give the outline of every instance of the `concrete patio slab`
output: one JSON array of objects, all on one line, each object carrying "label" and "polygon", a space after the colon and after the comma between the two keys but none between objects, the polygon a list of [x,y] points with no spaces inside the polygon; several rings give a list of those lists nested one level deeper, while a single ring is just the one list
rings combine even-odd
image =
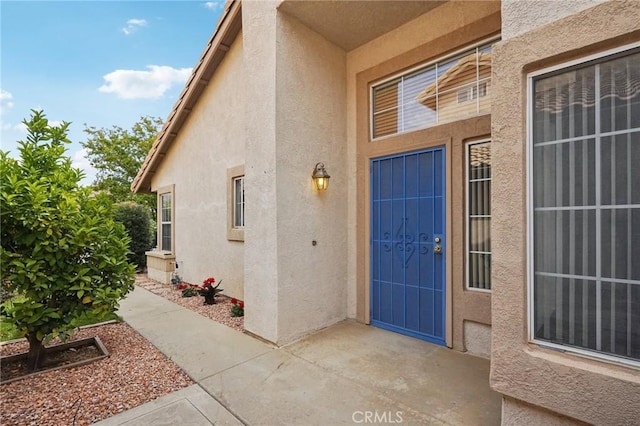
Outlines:
[{"label": "concrete patio slab", "polygon": [[408,407],[453,424],[478,424],[487,425],[500,423],[501,395],[489,389],[489,361],[384,330],[350,321],[345,321],[286,347],[287,351],[330,372],[354,381]]},{"label": "concrete patio slab", "polygon": [[275,348],[166,300],[142,288],[138,288],[122,303],[120,313],[126,321],[187,372],[198,384],[146,404],[102,422],[102,426],[175,424],[330,425],[369,423],[403,424],[500,425],[501,399],[499,395],[489,389],[489,361],[460,353],[419,340],[350,321],[342,322],[285,347]]},{"label": "concrete patio slab", "polygon": [[200,382],[201,386],[214,395],[224,405],[238,414],[245,423],[252,425],[332,425],[353,424],[364,419],[365,413],[378,413],[378,418],[385,417],[384,423],[426,424],[447,424],[425,413],[417,412],[358,383],[344,378],[297,357],[286,350],[279,349],[232,368]]}]

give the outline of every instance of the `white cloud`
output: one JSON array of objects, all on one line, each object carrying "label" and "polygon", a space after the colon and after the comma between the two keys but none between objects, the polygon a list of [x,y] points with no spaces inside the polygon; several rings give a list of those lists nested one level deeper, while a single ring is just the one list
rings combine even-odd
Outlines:
[{"label": "white cloud", "polygon": [[13,108],[14,104],[12,100],[13,99],[13,95],[11,93],[0,88],[0,114],[2,114]]},{"label": "white cloud", "polygon": [[91,165],[88,159],[86,158],[87,150],[83,148],[83,149],[73,152],[72,163],[74,167],[82,169],[91,168]]},{"label": "white cloud", "polygon": [[26,132],[27,128],[25,124],[23,123],[14,124],[6,122],[0,120],[0,129],[3,131],[15,131]]},{"label": "white cloud", "polygon": [[89,161],[86,156],[87,150],[84,148],[74,152],[72,156],[72,163],[73,167],[78,168],[84,171],[85,177],[81,183],[85,185],[90,185],[93,181],[96,175],[96,171],[91,165]]},{"label": "white cloud", "polygon": [[177,84],[184,84],[190,76],[192,68],[181,68],[179,69],[168,66],[148,65],[146,70],[116,70],[103,76],[106,83],[98,89],[100,92],[116,94],[119,98],[126,99],[156,99],[161,97],[173,86]]},{"label": "white cloud", "polygon": [[123,27],[122,31],[125,35],[129,35],[135,32],[140,28],[142,27],[146,27],[148,24],[146,20],[144,19],[138,19],[132,18],[134,19],[129,19],[127,22],[127,26]]},{"label": "white cloud", "polygon": [[225,2],[223,1],[211,1],[203,3],[203,6],[208,9],[213,10],[220,10],[224,8]]}]

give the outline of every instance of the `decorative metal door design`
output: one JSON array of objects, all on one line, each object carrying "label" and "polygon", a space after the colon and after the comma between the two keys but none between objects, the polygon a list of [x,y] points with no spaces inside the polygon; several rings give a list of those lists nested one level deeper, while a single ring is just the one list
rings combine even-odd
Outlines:
[{"label": "decorative metal door design", "polygon": [[371,323],[376,326],[425,340],[445,346],[445,149],[441,147],[433,149],[380,158],[371,160]]}]

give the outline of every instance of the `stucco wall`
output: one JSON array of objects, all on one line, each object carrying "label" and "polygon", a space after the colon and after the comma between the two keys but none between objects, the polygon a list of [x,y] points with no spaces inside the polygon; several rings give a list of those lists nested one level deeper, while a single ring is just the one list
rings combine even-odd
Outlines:
[{"label": "stucco wall", "polygon": [[[345,79],[346,53],[289,15],[279,12],[278,23],[276,60],[277,74],[276,101],[277,109],[277,201],[279,302],[278,330],[279,342],[287,342],[346,318],[347,266],[347,181],[345,111],[346,84]],[[317,191],[313,186],[311,175],[314,165],[322,161],[331,177],[327,191]]]},{"label": "stucco wall", "polygon": [[245,307],[245,329],[272,342],[276,342],[278,338],[277,324],[278,314],[278,271],[276,166],[276,100],[275,96],[276,74],[276,9],[272,1],[249,1],[243,3],[242,19],[243,29],[245,70],[252,72],[245,82],[246,91],[249,95],[244,117],[246,130],[245,196],[248,201],[245,208]]},{"label": "stucco wall", "polygon": [[503,397],[501,417],[502,417],[502,425],[507,426],[513,425],[514,426],[573,426],[586,425],[586,423],[580,422],[557,414],[508,397]]},{"label": "stucco wall", "polygon": [[[346,318],[346,180],[344,103],[345,95],[345,53],[294,18],[276,10],[278,1],[243,3],[243,29],[245,37],[245,58],[247,70],[252,70],[248,92],[257,94],[247,107],[247,160],[245,172],[247,181],[246,274],[247,313],[245,329],[277,344],[285,344],[311,332]],[[329,190],[318,193],[312,186],[311,173],[316,162],[323,162],[331,176]]]},{"label": "stucco wall", "polygon": [[[493,211],[492,234],[494,289],[492,303],[493,316],[491,382],[493,389],[513,398],[593,424],[637,424],[640,411],[640,376],[638,369],[586,357],[553,351],[528,342],[527,295],[526,161],[526,138],[527,72],[575,59],[640,40],[640,2],[610,1],[504,41],[494,49],[492,125],[493,141],[493,186],[492,201]],[[552,21],[556,12],[550,7],[546,21]],[[519,407],[532,412],[528,415],[535,416],[537,408]]]},{"label": "stucco wall", "polygon": [[468,353],[474,355],[489,359],[491,355],[491,326],[470,321],[463,321],[464,340],[464,344]]},{"label": "stucco wall", "polygon": [[608,0],[525,0],[502,0],[502,15],[503,19],[502,32],[502,39],[505,40],[527,32],[531,30],[567,16],[574,14]]},{"label": "stucco wall", "polygon": [[174,183],[174,208],[175,250],[176,260],[181,266],[179,274],[187,282],[201,284],[204,279],[211,276],[224,281],[221,286],[225,294],[243,299],[244,243],[227,240],[227,168],[244,164],[245,140],[244,112],[245,86],[242,33],[236,39],[216,73],[204,91],[152,180],[152,191]]}]

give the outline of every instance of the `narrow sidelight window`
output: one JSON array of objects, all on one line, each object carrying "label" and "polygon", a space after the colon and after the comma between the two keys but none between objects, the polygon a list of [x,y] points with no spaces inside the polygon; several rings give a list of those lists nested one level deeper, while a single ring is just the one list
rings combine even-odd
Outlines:
[{"label": "narrow sidelight window", "polygon": [[467,271],[466,275],[467,289],[491,290],[491,153],[490,141],[484,141],[467,144],[466,166],[467,188],[466,210],[467,214]]}]

